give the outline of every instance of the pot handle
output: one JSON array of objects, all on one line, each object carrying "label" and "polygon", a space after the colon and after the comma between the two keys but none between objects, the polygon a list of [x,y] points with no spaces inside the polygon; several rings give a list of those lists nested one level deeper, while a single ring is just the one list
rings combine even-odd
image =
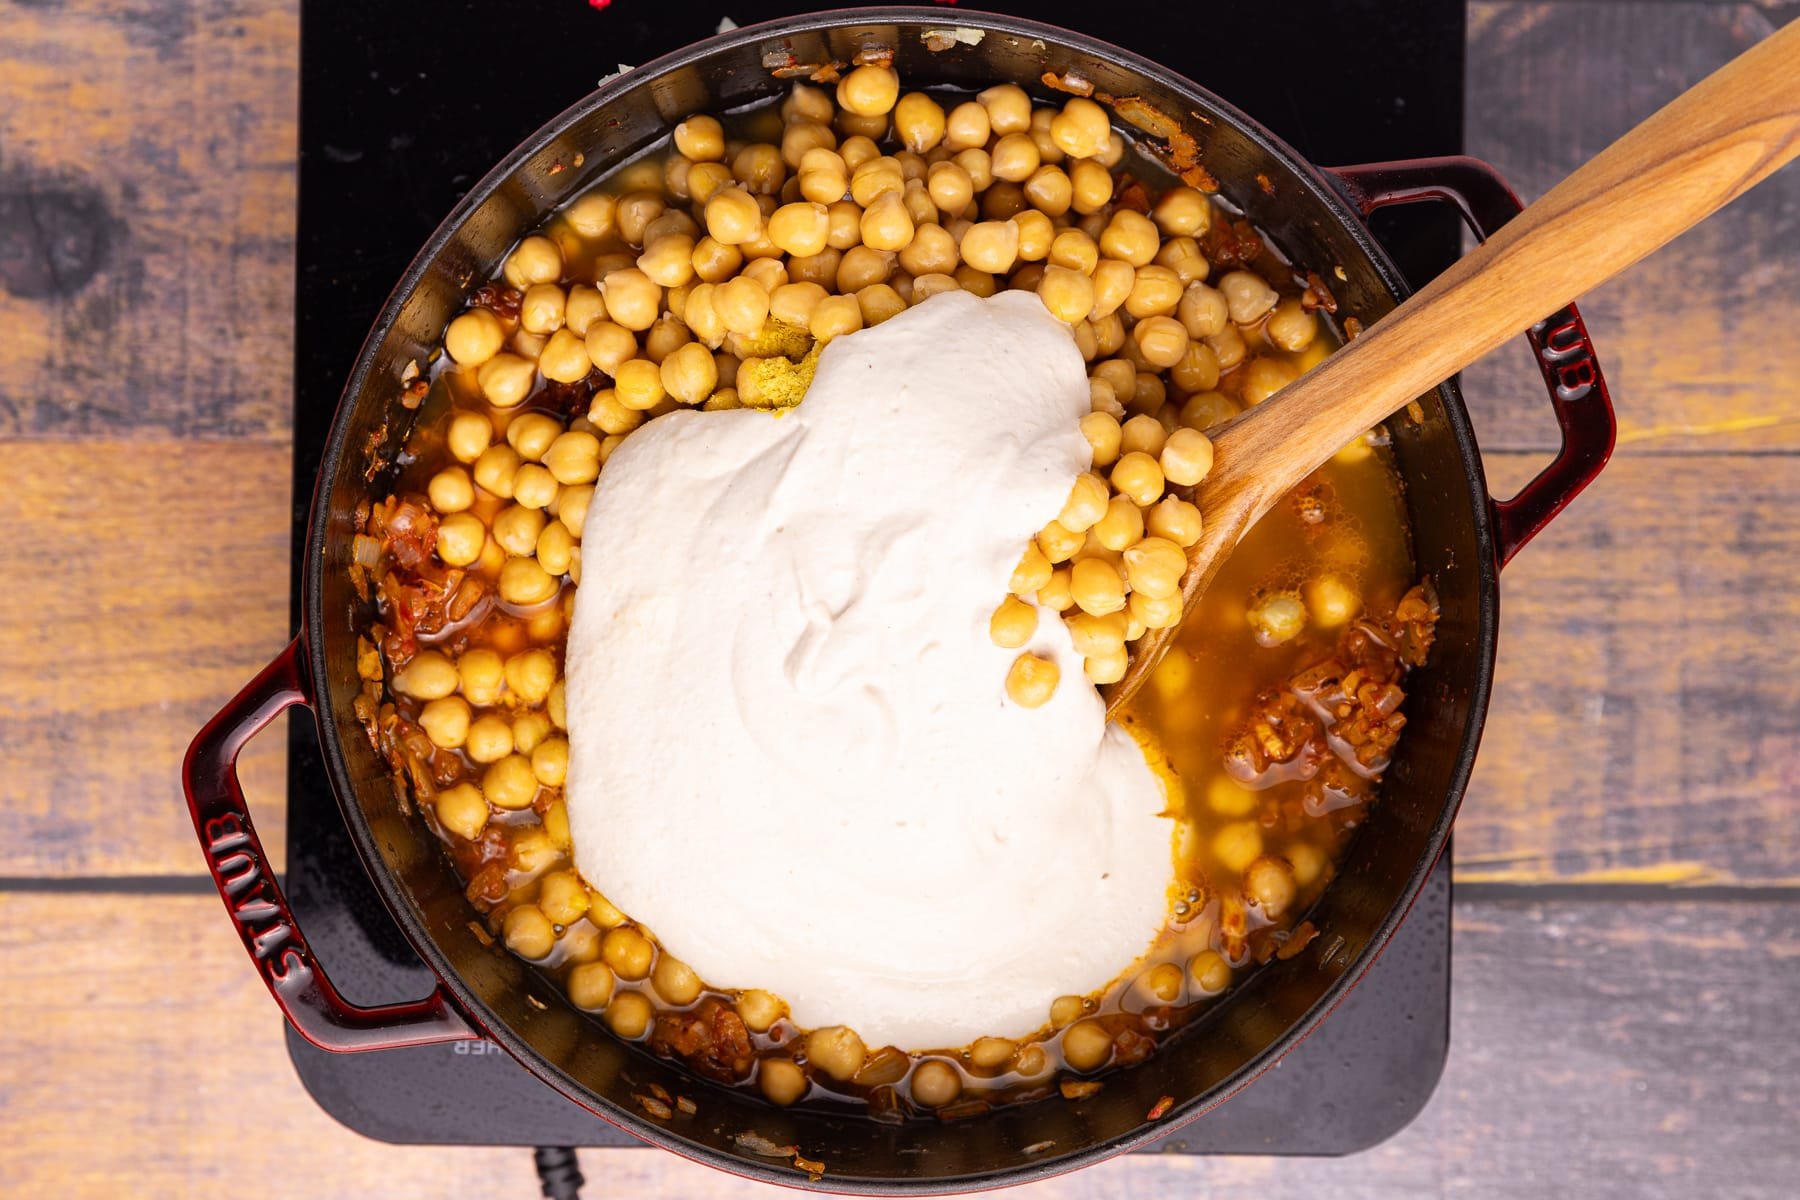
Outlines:
[{"label": "pot handle", "polygon": [[[1542,372],[1562,435],[1562,444],[1553,460],[1511,499],[1489,501],[1496,527],[1498,565],[1504,566],[1599,474],[1613,451],[1616,425],[1610,394],[1584,323],[1572,303],[1533,326],[1525,333]],[[1453,203],[1470,229],[1484,241],[1524,208],[1520,199],[1491,165],[1470,156],[1446,156],[1365,164],[1327,169],[1364,217],[1381,207],[1424,200],[1441,200]]]},{"label": "pot handle", "polygon": [[336,991],[300,931],[252,824],[236,769],[238,755],[251,738],[293,704],[313,706],[311,682],[304,664],[304,638],[296,638],[201,730],[188,749],[183,765],[183,783],[195,828],[217,888],[251,958],[292,1027],[313,1044],[328,1051],[363,1051],[468,1039],[480,1036],[454,1009],[442,985],[419,1001],[370,1007],[351,1004]]}]

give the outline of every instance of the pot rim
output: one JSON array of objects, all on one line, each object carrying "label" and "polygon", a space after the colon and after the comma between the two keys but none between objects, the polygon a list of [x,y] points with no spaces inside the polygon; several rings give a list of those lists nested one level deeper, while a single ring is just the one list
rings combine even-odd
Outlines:
[{"label": "pot rim", "polygon": [[[1353,962],[1287,1030],[1212,1089],[1155,1122],[1145,1122],[1114,1138],[1028,1164],[956,1177],[858,1179],[839,1189],[830,1175],[810,1184],[789,1167],[736,1157],[692,1140],[599,1096],[530,1046],[477,998],[424,929],[405,891],[383,862],[368,822],[358,806],[344,799],[355,794],[348,762],[326,710],[316,712],[327,773],[357,850],[378,892],[415,951],[482,1033],[565,1097],[653,1146],[740,1176],[778,1185],[867,1195],[944,1194],[1028,1183],[1072,1171],[1162,1139],[1230,1099],[1307,1037],[1363,977],[1410,910],[1447,842],[1472,769],[1489,701],[1498,629],[1498,570],[1493,520],[1482,465],[1468,414],[1453,380],[1437,388],[1468,488],[1478,550],[1475,649],[1477,672],[1469,682],[1468,714],[1442,810],[1392,909]],[[745,26],[688,45],[610,79],[544,123],[470,188],[421,247],[382,306],[341,392],[311,498],[303,583],[302,628],[309,671],[321,702],[329,705],[324,639],[324,573],[331,515],[325,497],[349,449],[347,417],[374,368],[375,352],[398,318],[404,304],[474,210],[582,116],[662,76],[706,58],[721,48],[857,25],[915,25],[976,28],[992,34],[1036,39],[1121,65],[1200,101],[1231,123],[1259,150],[1287,167],[1313,200],[1340,223],[1398,303],[1413,289],[1329,175],[1241,110],[1180,73],[1091,35],[1008,14],[921,6],[881,6],[830,10]],[[623,161],[646,148],[637,145],[614,161]]]}]

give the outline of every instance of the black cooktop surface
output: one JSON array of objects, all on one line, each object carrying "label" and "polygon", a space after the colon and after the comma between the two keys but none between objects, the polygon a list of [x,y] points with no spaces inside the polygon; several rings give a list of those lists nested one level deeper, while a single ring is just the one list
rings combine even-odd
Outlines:
[{"label": "black cooktop surface", "polygon": [[[413,254],[465,190],[526,135],[592,89],[601,77],[713,34],[725,16],[741,25],[835,5],[747,2],[685,4],[662,0],[392,0],[380,4],[303,0],[294,488],[295,626],[307,507],[338,395],[369,325]],[[1314,162],[1331,165],[1461,151],[1464,0],[1339,0],[1327,8],[1236,0],[1177,6],[1144,0],[964,5],[960,8],[1007,11],[1086,32],[1165,63],[1259,119]],[[1385,953],[1331,1017],[1267,1075],[1154,1149],[1202,1153],[1345,1153],[1374,1144],[1402,1128],[1424,1104],[1439,1078],[1448,1042],[1450,891],[1447,853]],[[639,1143],[552,1091],[495,1047],[481,1041],[341,1056],[318,1051],[288,1031],[291,1056],[304,1083],[327,1112],[369,1136],[404,1143],[635,1145]],[[368,883],[327,784],[312,722],[290,722],[287,892],[297,917],[337,986],[353,1003],[376,1004],[425,995],[429,978]],[[1457,254],[1458,231],[1448,212],[1379,213],[1374,228],[1416,285],[1443,269]]]}]

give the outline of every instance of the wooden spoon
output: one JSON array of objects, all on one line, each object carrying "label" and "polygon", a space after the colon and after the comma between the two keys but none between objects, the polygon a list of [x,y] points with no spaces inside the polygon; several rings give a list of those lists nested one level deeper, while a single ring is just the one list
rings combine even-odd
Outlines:
[{"label": "wooden spoon", "polygon": [[[1196,490],[1204,528],[1182,581],[1183,613],[1189,614],[1231,550],[1257,520],[1346,443],[1500,345],[1693,226],[1800,153],[1800,24],[1799,19],[1733,60],[1632,130],[1500,229],[1496,234],[1315,368],[1214,434],[1215,467]],[[1137,645],[1125,676],[1104,691],[1111,718],[1147,679],[1175,636],[1178,626],[1147,633]]]}]

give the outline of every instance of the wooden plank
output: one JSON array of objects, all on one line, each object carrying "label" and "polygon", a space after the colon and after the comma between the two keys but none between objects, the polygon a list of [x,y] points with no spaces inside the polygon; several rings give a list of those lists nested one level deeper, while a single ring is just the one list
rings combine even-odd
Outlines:
[{"label": "wooden plank", "polygon": [[[1484,903],[1458,907],[1452,1047],[1445,1078],[1418,1121],[1379,1149],[1343,1160],[1134,1156],[1019,1192],[1048,1200],[1245,1193],[1281,1200],[1330,1194],[1354,1200],[1411,1196],[1536,1194],[1554,1178],[1558,1192],[1596,1198],[1694,1195],[1783,1196],[1800,1164],[1792,1131],[1800,1117],[1800,1044],[1791,1037],[1790,1000],[1800,982],[1796,905],[1753,903],[1595,905]],[[0,1143],[0,1174],[15,1195],[160,1199],[238,1195],[410,1197],[531,1194],[535,1183],[527,1150],[393,1147],[344,1130],[311,1103],[288,1064],[275,1010],[211,897],[0,893],[0,1080],[10,1131]],[[581,1154],[592,1194],[716,1198],[770,1195],[766,1188],[635,1147]],[[95,956],[93,930],[107,929],[106,955]]]},{"label": "wooden plank", "polygon": [[[1507,569],[1503,585],[1502,630],[1490,721],[1457,832],[1458,880],[1781,884],[1800,881],[1800,709],[1795,706],[1792,666],[1800,657],[1800,466],[1793,456],[1623,457]],[[1542,463],[1537,455],[1503,455],[1493,483],[1502,493]]]},{"label": "wooden plank", "polygon": [[253,436],[283,440],[289,427],[296,143],[298,7],[282,0],[130,0],[8,4],[0,24],[0,309],[0,436]]},{"label": "wooden plank", "polygon": [[[1800,339],[1793,334],[1800,289],[1793,247],[1800,243],[1800,170],[1789,169],[1580,302],[1618,404],[1622,450],[1800,448]],[[1469,8],[1466,150],[1495,164],[1527,201],[1536,198],[1639,121],[1784,22],[1781,12],[1756,5],[1633,0],[1599,4],[1477,1]],[[1521,344],[1495,355],[1465,373],[1465,389],[1485,444],[1496,449],[1555,446],[1556,430],[1541,384]]]},{"label": "wooden plank", "polygon": [[[202,724],[284,644],[287,627],[289,452],[267,443],[0,442],[0,530],[7,530],[8,588],[0,613],[0,720],[0,808],[8,814],[11,836],[0,840],[0,877],[191,873],[203,868],[181,795],[178,770],[184,747]],[[283,862],[285,750],[278,729],[253,741],[242,762],[242,776],[270,852]]]},{"label": "wooden plank", "polygon": [[[1800,470],[1786,457],[1688,456],[1616,461],[1596,485],[1508,570],[1493,713],[1458,832],[1459,880],[1777,883],[1800,881],[1800,819],[1791,802],[1800,773],[1800,723],[1787,673],[1800,651]],[[0,846],[0,877],[194,873],[199,866],[175,781],[180,752],[195,730],[280,647],[286,628],[286,453],[264,446],[0,443],[0,528],[27,530],[16,585],[25,594],[0,615],[0,650],[12,688],[0,698],[0,749],[11,763],[0,797],[25,832]],[[244,773],[262,828],[278,846],[283,788],[280,738],[270,733],[250,745]],[[1493,484],[1502,491],[1540,465],[1538,454],[1494,455]]]}]

